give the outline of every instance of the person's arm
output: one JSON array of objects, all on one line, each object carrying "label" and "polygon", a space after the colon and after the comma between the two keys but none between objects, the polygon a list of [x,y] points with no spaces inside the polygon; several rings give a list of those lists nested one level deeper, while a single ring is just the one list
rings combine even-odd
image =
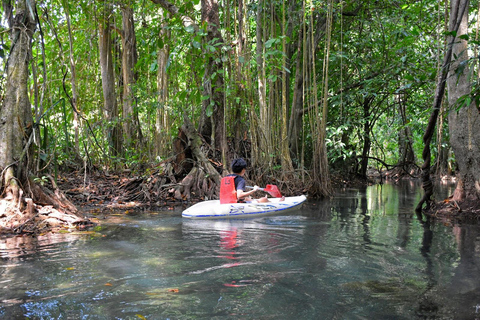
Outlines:
[{"label": "person's arm", "polygon": [[254,192],[258,190],[259,187],[255,185],[253,189],[249,191],[245,191],[241,189],[237,189],[237,199],[243,199],[249,196],[254,193]]}]

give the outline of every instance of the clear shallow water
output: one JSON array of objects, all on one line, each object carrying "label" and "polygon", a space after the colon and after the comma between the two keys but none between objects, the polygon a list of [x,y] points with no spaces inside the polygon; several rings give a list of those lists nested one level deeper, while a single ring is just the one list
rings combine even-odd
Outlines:
[{"label": "clear shallow water", "polygon": [[[421,195],[417,184],[407,183],[398,186],[390,185],[344,190],[330,201],[309,202],[301,209],[288,215],[280,215],[244,220],[182,220],[180,211],[125,215],[119,224],[108,224],[91,233],[49,235],[33,239],[18,237],[0,240],[0,318],[13,319],[310,319],[480,319],[480,226],[446,224],[416,216],[413,210]],[[452,190],[442,189],[445,196]]]}]

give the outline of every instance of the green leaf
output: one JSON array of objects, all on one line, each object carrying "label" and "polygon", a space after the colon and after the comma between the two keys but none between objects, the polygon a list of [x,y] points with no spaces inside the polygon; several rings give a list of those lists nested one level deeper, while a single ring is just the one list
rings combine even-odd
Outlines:
[{"label": "green leaf", "polygon": [[275,39],[270,39],[265,42],[265,47],[268,48],[273,47],[271,46],[277,42],[277,39],[273,38]]},{"label": "green leaf", "polygon": [[452,36],[455,37],[457,33],[456,31],[448,31],[444,32],[444,35],[448,36]]},{"label": "green leaf", "polygon": [[201,46],[201,44],[197,41],[193,40],[192,43],[193,47],[197,48],[198,50]]},{"label": "green leaf", "polygon": [[179,100],[185,100],[187,95],[187,92],[185,91],[181,91],[183,92],[180,92],[178,96],[179,98]]},{"label": "green leaf", "polygon": [[157,61],[158,60],[154,60],[151,64],[150,66],[150,70],[151,72],[156,71],[158,66]]},{"label": "green leaf", "polygon": [[406,76],[405,74],[405,79],[413,82],[415,79],[412,75],[408,74]]},{"label": "green leaf", "polygon": [[208,105],[205,112],[206,112],[207,117],[211,117],[213,113],[213,101],[212,103]]},{"label": "green leaf", "polygon": [[164,37],[157,37],[157,44],[158,48],[164,48],[165,44],[163,38]]},{"label": "green leaf", "polygon": [[195,29],[193,25],[190,25],[186,27],[185,30],[189,33],[194,33],[195,31]]},{"label": "green leaf", "polygon": [[477,107],[478,108],[480,104],[480,95],[475,95],[475,100],[474,98],[475,102],[475,103]]}]

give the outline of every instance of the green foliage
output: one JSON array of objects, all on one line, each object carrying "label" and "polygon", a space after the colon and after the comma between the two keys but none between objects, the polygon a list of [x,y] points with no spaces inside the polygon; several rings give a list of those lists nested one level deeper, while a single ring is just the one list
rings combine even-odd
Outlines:
[{"label": "green foliage", "polygon": [[42,178],[36,177],[34,178],[34,182],[35,182],[42,185],[42,186],[46,184],[45,183],[49,182],[48,181],[48,177],[44,176],[40,177]]},{"label": "green foliage", "polygon": [[[171,1],[178,7],[179,15],[169,15],[152,1],[129,1],[135,11],[135,27],[138,55],[135,71],[137,78],[134,86],[135,104],[146,144],[142,150],[125,150],[115,157],[106,154],[109,147],[105,129],[123,125],[121,112],[112,123],[106,123],[103,108],[103,91],[99,64],[98,31],[96,26],[109,15],[112,29],[113,63],[116,79],[115,90],[118,108],[122,107],[121,56],[121,2],[106,2],[45,0],[37,3],[44,40],[37,31],[33,44],[33,52],[36,80],[30,79],[30,88],[39,90],[38,96],[31,96],[34,111],[41,116],[43,145],[36,147],[42,161],[66,166],[77,157],[108,167],[117,164],[131,167],[157,158],[153,153],[158,113],[169,115],[170,126],[161,129],[168,137],[175,137],[185,114],[198,124],[204,102],[206,117],[213,116],[213,98],[203,90],[206,79],[211,85],[219,77],[224,78],[224,87],[212,90],[222,90],[225,95],[227,135],[235,138],[238,119],[242,119],[242,137],[251,133],[249,114],[258,108],[258,82],[256,54],[256,18],[258,2],[247,2],[243,12],[242,52],[240,56],[238,8],[233,1],[219,5],[220,27],[224,43],[214,39],[206,42],[208,26],[201,23],[200,1]],[[422,136],[429,117],[437,72],[438,54],[446,37],[456,35],[451,32],[443,32],[442,8],[435,0],[398,2],[369,0],[361,3],[353,1],[335,2],[331,51],[329,63],[329,107],[326,142],[330,164],[350,157],[353,153],[361,154],[366,127],[371,126],[372,154],[391,164],[399,160],[398,137],[401,130],[407,128],[412,131],[415,155],[420,158],[423,147]],[[323,79],[324,36],[322,28],[327,8],[325,1],[312,1],[307,4],[307,12],[302,12],[303,1],[286,2],[287,34],[282,34],[283,1],[263,1],[265,18],[263,28],[264,50],[262,55],[267,79],[266,91],[273,132],[278,132],[278,115],[282,75],[288,75],[288,108],[292,105],[296,72],[313,72],[312,61],[303,61],[297,66],[296,59],[303,57],[302,41],[303,31],[320,30],[315,59],[318,88],[318,97],[313,97],[313,84],[309,78],[302,90],[305,108],[323,96],[319,79]],[[74,151],[74,112],[69,101],[72,96],[69,37],[64,10],[70,12],[73,51],[78,95],[77,105],[82,117],[79,130],[80,148]],[[165,71],[168,76],[168,102],[160,103],[157,85],[158,62],[156,53],[167,47],[170,51]],[[305,112],[302,121],[302,136],[297,138],[303,142],[305,162],[310,163],[317,137],[312,134],[310,124],[319,114]],[[473,93],[458,100],[457,109],[472,103],[480,104],[480,90],[477,82],[472,80]],[[8,37],[2,37],[0,44],[0,59],[4,60],[11,45]],[[224,68],[204,78],[209,63],[222,63]],[[468,65],[478,67],[478,59],[471,59],[456,69],[457,75]],[[198,22],[197,28],[183,25],[182,14]],[[474,45],[480,44],[472,34],[460,35]],[[405,123],[399,116],[399,104],[405,108]],[[160,37],[161,31],[166,31],[170,36]],[[3,78],[0,84],[5,87]]]}]

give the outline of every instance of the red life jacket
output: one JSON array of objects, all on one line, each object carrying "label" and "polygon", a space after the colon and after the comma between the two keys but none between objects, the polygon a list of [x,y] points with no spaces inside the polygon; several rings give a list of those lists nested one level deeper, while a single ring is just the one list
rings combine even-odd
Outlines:
[{"label": "red life jacket", "polygon": [[221,179],[220,192],[220,202],[221,204],[232,203],[237,203],[237,193],[234,180],[236,176],[226,176]]}]

